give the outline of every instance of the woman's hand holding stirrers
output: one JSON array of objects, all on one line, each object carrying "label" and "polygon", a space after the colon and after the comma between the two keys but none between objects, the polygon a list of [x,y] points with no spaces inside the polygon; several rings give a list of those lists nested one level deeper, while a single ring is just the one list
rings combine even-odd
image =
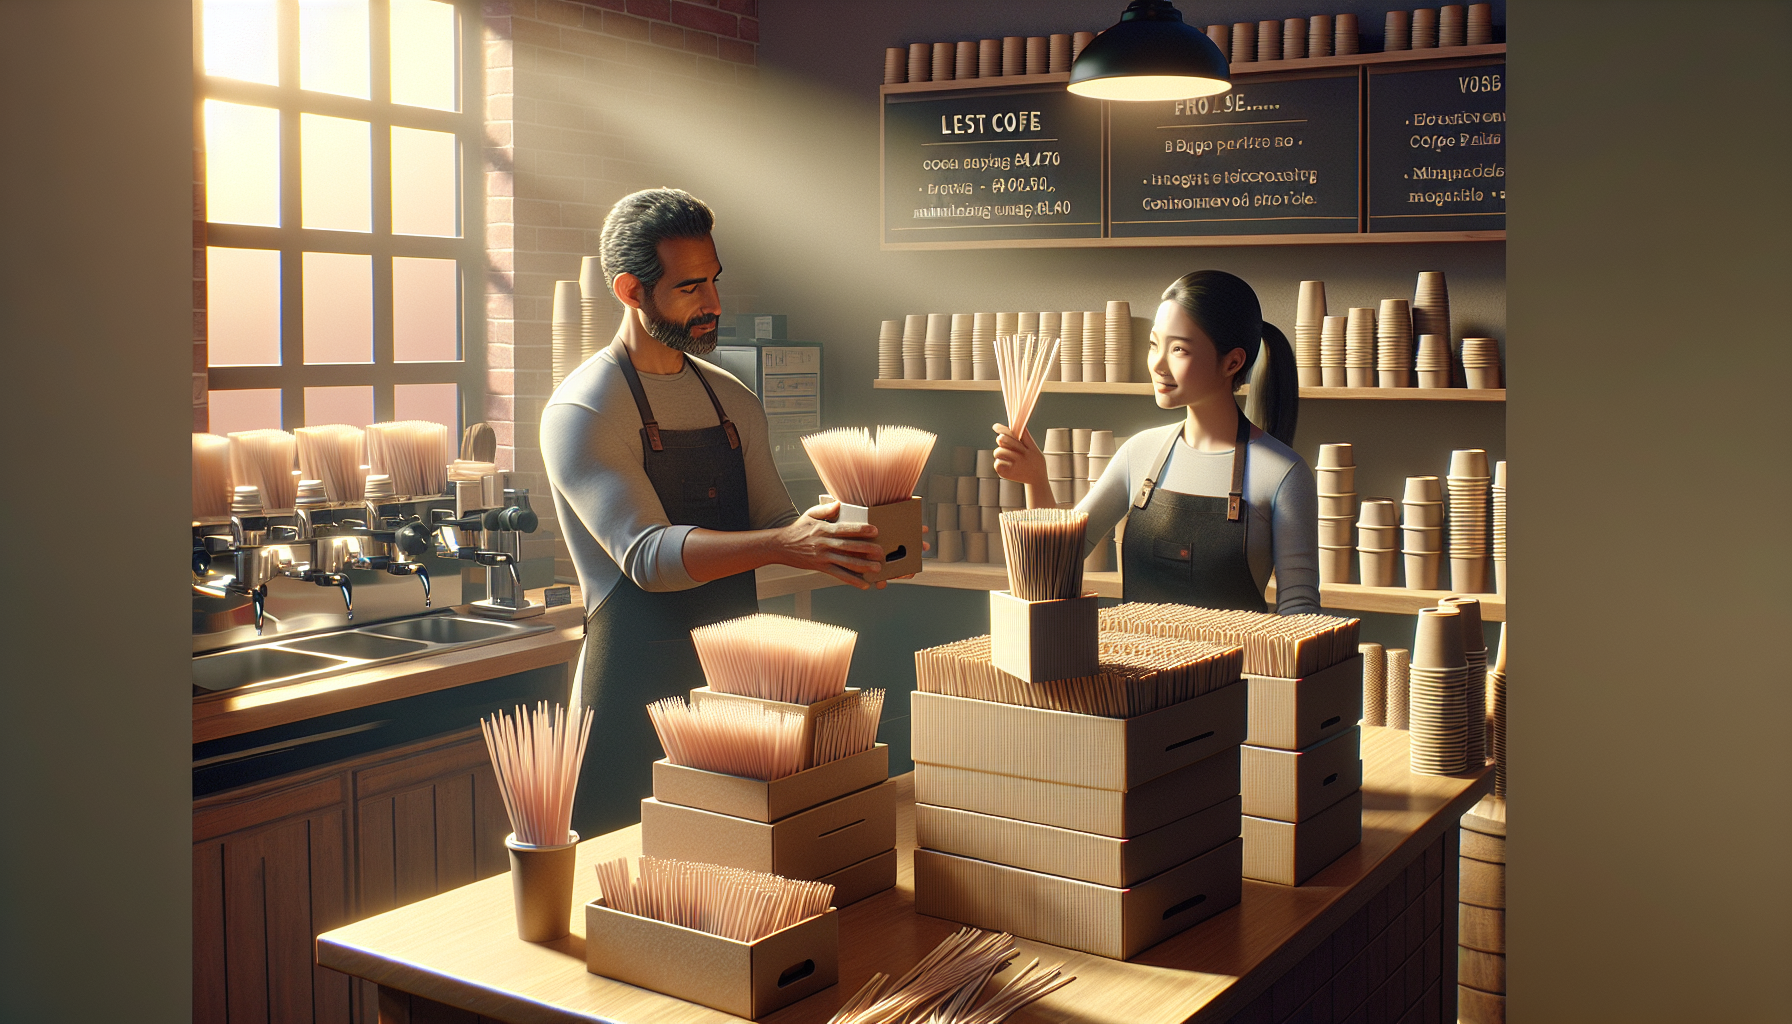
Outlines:
[{"label": "woman's hand holding stirrers", "polygon": [[1026,426],[1047,376],[1058,357],[1059,341],[1028,335],[1016,335],[996,338],[996,361],[1009,423],[992,425],[996,435],[995,468],[999,477],[1025,484],[1028,508],[1058,507],[1051,492],[1046,461]]}]

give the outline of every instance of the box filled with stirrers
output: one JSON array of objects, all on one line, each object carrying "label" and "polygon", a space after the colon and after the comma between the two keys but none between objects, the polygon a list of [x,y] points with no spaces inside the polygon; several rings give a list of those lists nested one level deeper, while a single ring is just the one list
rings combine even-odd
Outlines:
[{"label": "box filled with stirrers", "polygon": [[1287,885],[1300,885],[1361,842],[1363,797],[1360,789],[1302,822],[1295,822],[1245,815],[1241,822],[1245,856],[1243,868],[1244,877]]},{"label": "box filled with stirrers", "polygon": [[721,869],[710,865],[666,864],[643,858],[641,879],[633,885],[612,885],[618,867],[626,881],[626,861],[598,866],[607,894],[586,905],[586,967],[589,972],[754,1020],[837,983],[839,955],[838,911],[828,906],[833,895],[826,886]]},{"label": "box filled with stirrers", "polygon": [[1250,692],[1247,744],[1297,751],[1354,726],[1362,717],[1362,658],[1360,654],[1303,678],[1293,679],[1246,674]]},{"label": "box filled with stirrers", "polygon": [[818,765],[795,774],[769,781],[681,766],[663,758],[653,764],[653,795],[659,802],[690,807],[763,823],[771,823],[882,782],[888,778],[888,746],[879,743],[870,750]]},{"label": "box filled with stirrers", "polygon": [[1132,634],[1102,633],[1097,637],[1098,671],[1085,677],[1029,683],[995,666],[992,655],[993,641],[990,636],[975,637],[915,652],[917,690],[978,700],[1109,718],[1128,718],[1158,711],[1231,685],[1240,679],[1241,656],[1239,647]]},{"label": "box filled with stirrers", "polygon": [[1095,675],[1099,670],[1098,629],[1098,596],[1092,592],[1076,597],[1057,600],[1023,600],[1006,591],[991,591],[989,597],[991,660],[996,668],[1032,685]]},{"label": "box filled with stirrers", "polygon": [[1242,646],[1244,674],[1294,679],[1307,677],[1358,654],[1359,619],[1313,614],[1284,616],[1271,613],[1210,609],[1174,604],[1127,603],[1103,610],[1100,615],[1101,630],[1159,636]]},{"label": "box filled with stirrers", "polygon": [[691,706],[699,708],[710,703],[752,706],[771,713],[799,716],[802,720],[800,731],[800,743],[802,766],[806,770],[817,764],[816,750],[817,735],[820,724],[835,713],[849,713],[861,700],[861,691],[855,687],[846,687],[841,693],[806,704],[774,700],[720,691],[711,686],[692,689],[689,695]]},{"label": "box filled with stirrers", "polygon": [[914,852],[915,912],[987,928],[996,928],[1028,938],[1115,959],[1128,958],[1238,903],[1242,895],[1241,842],[1236,839],[1127,888],[1117,888],[919,848]]},{"label": "box filled with stirrers", "polygon": [[773,822],[760,822],[647,798],[642,801],[642,849],[644,856],[697,861],[772,873],[788,878],[816,880],[895,847],[895,789],[888,781]]},{"label": "box filled with stirrers", "polygon": [[924,499],[914,494],[936,438],[931,432],[903,426],[878,426],[875,436],[864,428],[839,427],[803,437],[802,443],[827,491],[822,501],[840,500],[839,521],[869,523],[878,527],[877,543],[884,549],[885,564],[879,571],[864,576],[871,583],[914,574],[922,570]]},{"label": "box filled with stirrers", "polygon": [[1291,822],[1303,822],[1360,789],[1363,769],[1360,757],[1360,727],[1354,726],[1305,749],[1293,751],[1245,745],[1241,750],[1243,812],[1248,815]]}]

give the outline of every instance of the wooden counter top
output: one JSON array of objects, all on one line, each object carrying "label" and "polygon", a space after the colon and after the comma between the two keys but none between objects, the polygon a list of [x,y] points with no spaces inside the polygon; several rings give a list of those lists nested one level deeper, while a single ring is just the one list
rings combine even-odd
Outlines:
[{"label": "wooden counter top", "polygon": [[[1364,726],[1363,842],[1299,888],[1245,881],[1242,903],[1128,961],[1114,961],[1021,939],[1021,961],[1064,962],[1077,981],[1011,1019],[1022,1021],[1164,1022],[1223,1021],[1252,1002],[1389,883],[1492,788],[1491,768],[1454,778],[1411,775],[1407,766],[1407,732]],[[599,895],[593,865],[602,860],[640,853],[638,824],[580,844],[571,935],[554,943],[530,944],[516,938],[509,878],[499,875],[318,936],[317,963],[407,993],[515,1024],[610,1021],[708,1023],[738,1018],[585,972],[583,903]],[[840,983],[764,1019],[771,1022],[822,1024],[876,971],[900,975],[959,926],[913,912],[912,853],[914,846],[912,775],[898,778],[898,887],[841,910]]]}]

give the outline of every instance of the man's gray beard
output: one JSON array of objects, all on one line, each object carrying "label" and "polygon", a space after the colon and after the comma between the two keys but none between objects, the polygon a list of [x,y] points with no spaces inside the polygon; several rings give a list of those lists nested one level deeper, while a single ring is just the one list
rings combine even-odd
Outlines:
[{"label": "man's gray beard", "polygon": [[711,353],[717,346],[719,333],[713,326],[706,336],[699,338],[691,334],[688,327],[661,318],[651,301],[647,299],[641,306],[646,329],[651,337],[670,348],[681,352],[699,356]]}]

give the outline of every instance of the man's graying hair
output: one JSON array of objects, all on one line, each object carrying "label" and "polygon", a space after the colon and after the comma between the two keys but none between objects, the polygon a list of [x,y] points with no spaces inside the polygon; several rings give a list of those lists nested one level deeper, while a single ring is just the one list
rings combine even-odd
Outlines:
[{"label": "man's graying hair", "polygon": [[680,189],[659,188],[636,192],[619,200],[606,217],[601,236],[600,255],[606,282],[613,289],[615,278],[622,273],[634,274],[650,293],[665,271],[657,255],[657,246],[662,239],[706,237],[711,234],[714,219],[712,210],[699,199]]}]

